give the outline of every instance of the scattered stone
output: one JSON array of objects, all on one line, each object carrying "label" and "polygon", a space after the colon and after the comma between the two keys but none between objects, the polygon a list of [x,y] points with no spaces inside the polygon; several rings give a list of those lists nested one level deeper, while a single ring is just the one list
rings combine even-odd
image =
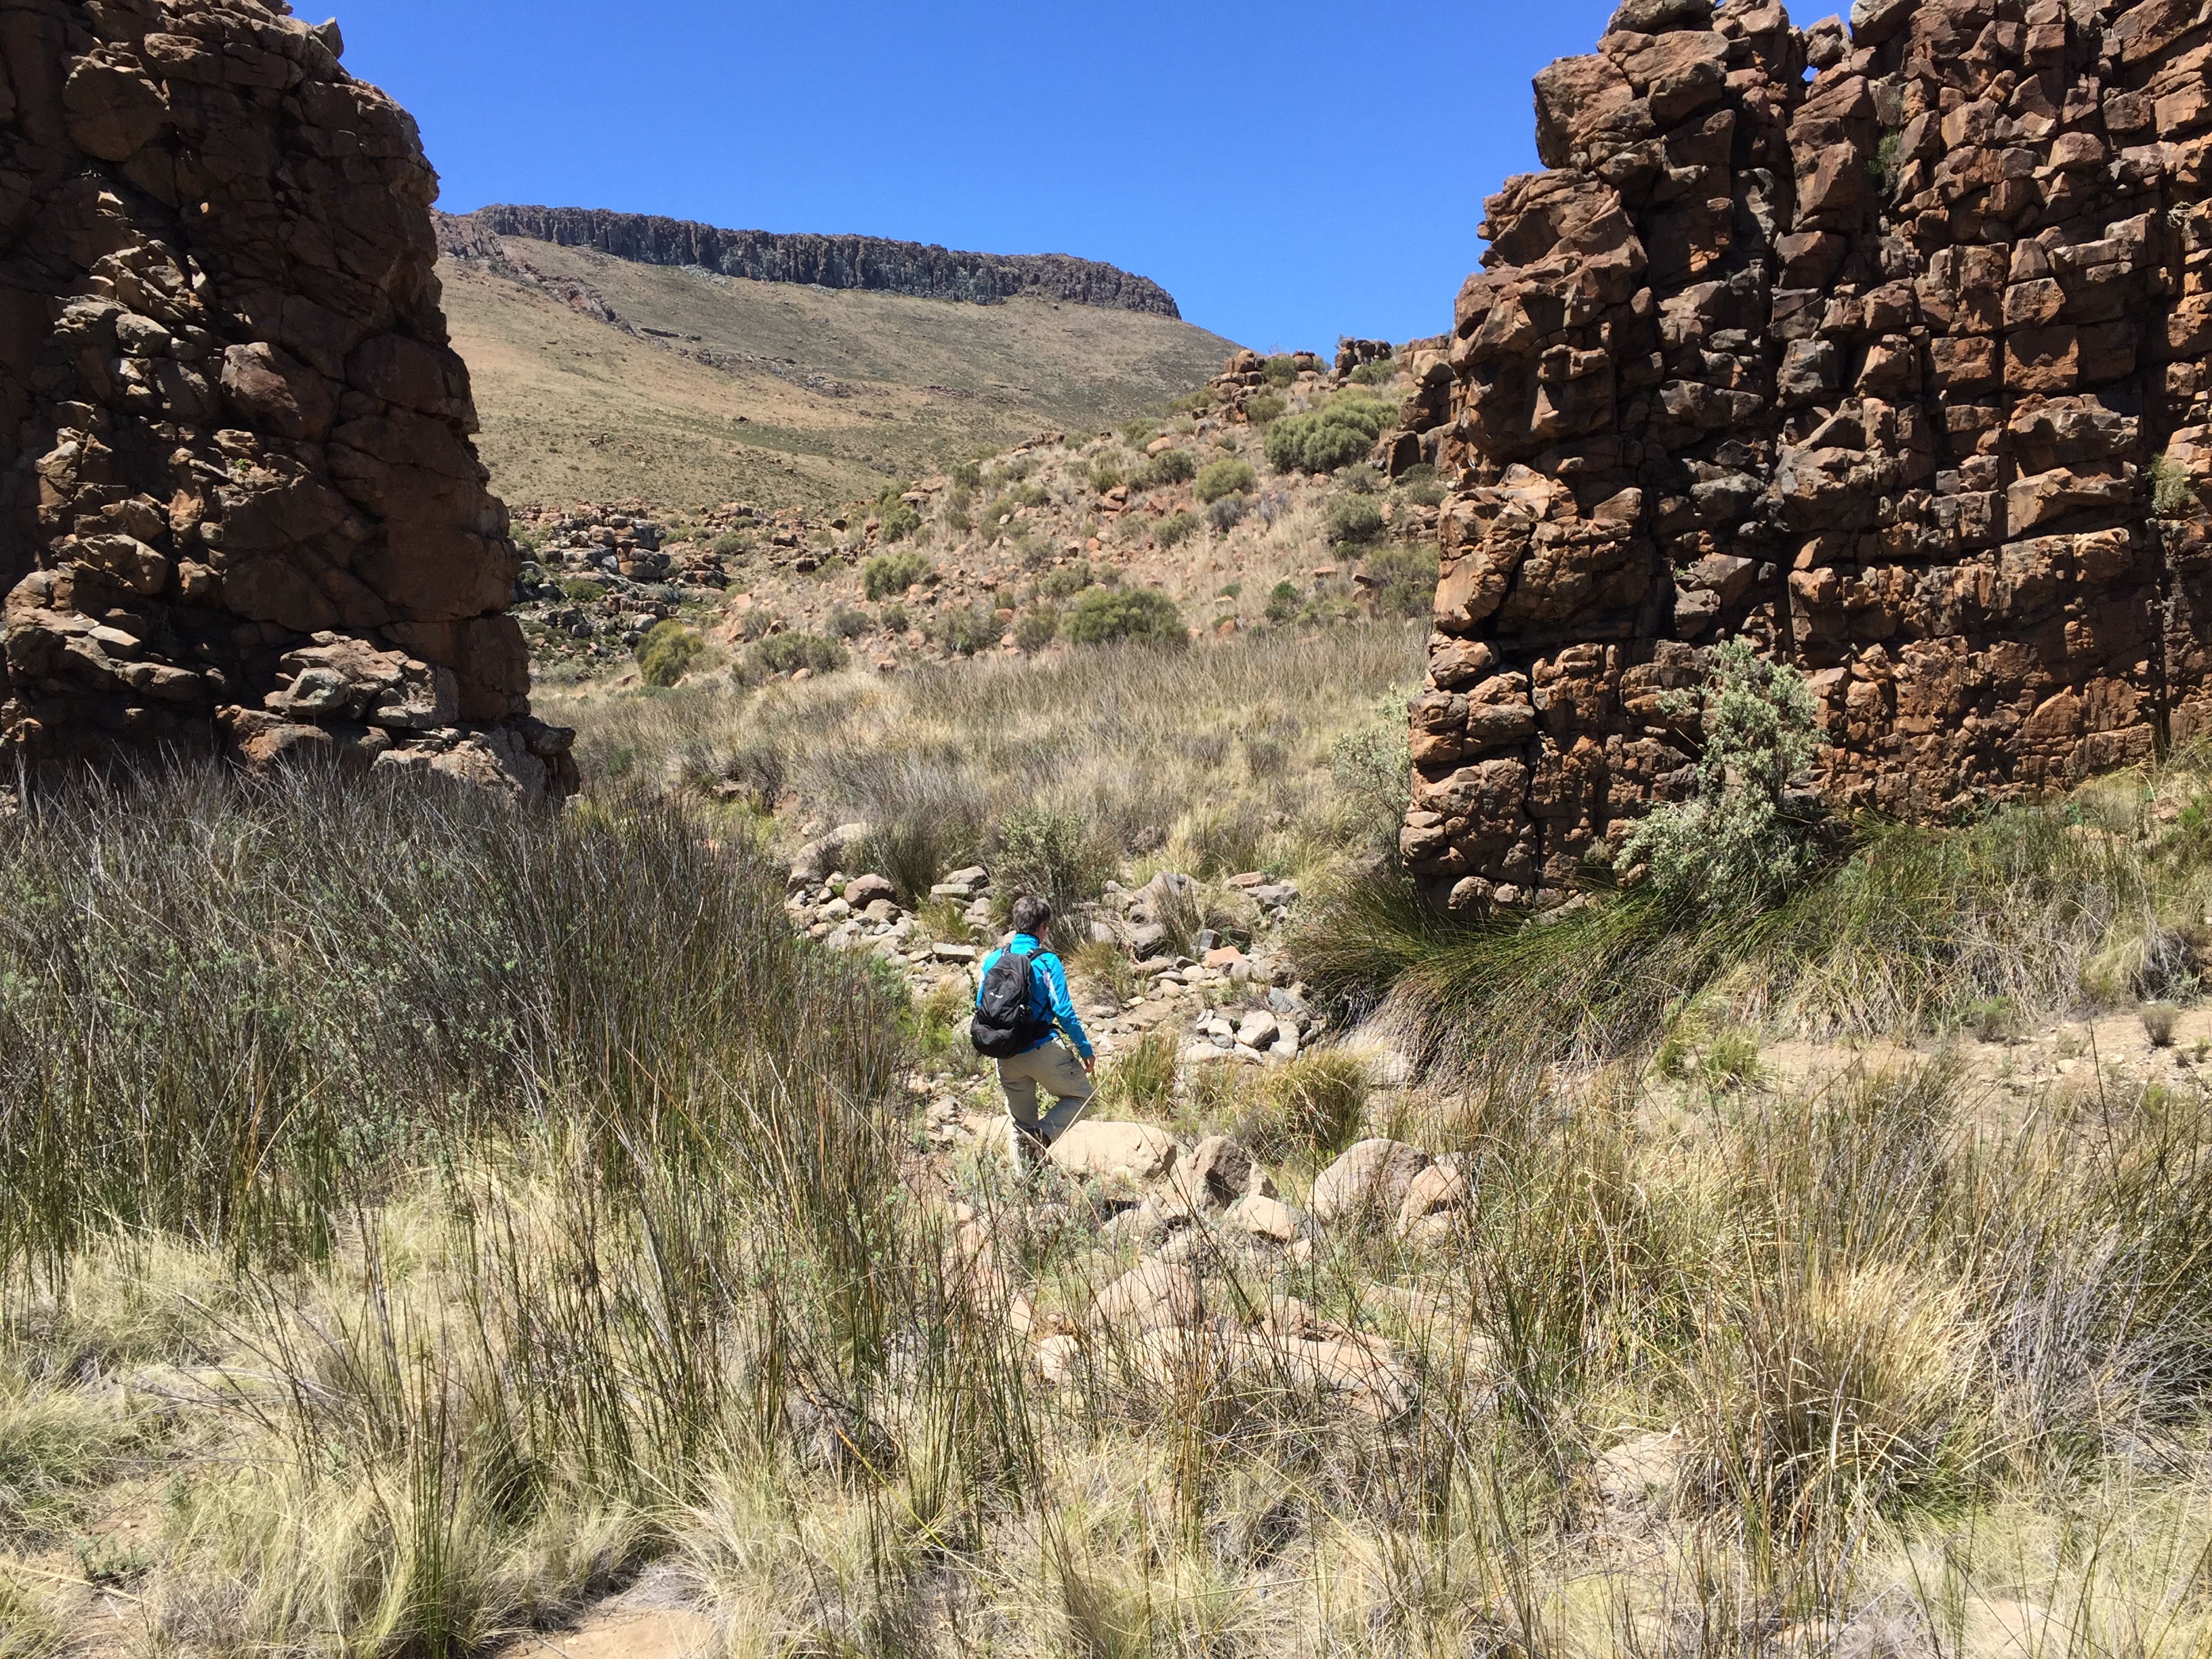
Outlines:
[{"label": "scattered stone", "polygon": [[847,884],[842,896],[845,902],[855,909],[864,909],[879,901],[895,901],[896,889],[889,879],[880,875],[870,873],[859,876]]}]

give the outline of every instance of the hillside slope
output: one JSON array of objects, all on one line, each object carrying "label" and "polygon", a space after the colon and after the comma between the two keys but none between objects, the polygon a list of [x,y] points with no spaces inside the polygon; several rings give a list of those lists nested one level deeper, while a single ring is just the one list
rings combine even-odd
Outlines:
[{"label": "hillside slope", "polygon": [[987,305],[720,276],[701,270],[634,264],[592,250],[510,238],[483,239],[494,256],[441,261],[453,345],[469,362],[483,427],[479,444],[496,491],[512,504],[637,496],[699,511],[726,499],[817,507],[878,492],[887,478],[927,473],[1052,428],[1102,428],[1201,384],[1234,346],[1220,337],[1166,316],[1027,298]]}]

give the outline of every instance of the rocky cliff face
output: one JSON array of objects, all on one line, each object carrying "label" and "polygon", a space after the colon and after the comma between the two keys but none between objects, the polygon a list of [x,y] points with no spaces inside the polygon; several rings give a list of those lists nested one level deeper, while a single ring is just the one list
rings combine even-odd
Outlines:
[{"label": "rocky cliff face", "polygon": [[325,750],[352,764],[438,769],[542,797],[574,787],[566,735],[528,717],[526,652],[507,609],[519,561],[469,438],[476,425],[466,368],[446,345],[429,214],[436,185],[406,113],[340,68],[336,25],[309,28],[274,0],[0,0],[0,588],[6,592],[0,740],[35,761],[223,748],[251,762]]},{"label": "rocky cliff face", "polygon": [[1158,284],[1109,265],[1062,255],[995,256],[864,236],[798,234],[724,230],[696,222],[595,210],[493,205],[465,216],[439,216],[441,239],[451,258],[498,258],[497,236],[519,236],[562,246],[584,246],[631,262],[672,266],[696,266],[732,276],[986,303],[1024,296],[1179,318],[1175,300]]},{"label": "rocky cliff face", "polygon": [[1698,720],[1666,693],[1701,684],[1703,647],[1738,634],[1804,669],[1826,714],[1820,782],[1832,805],[1924,819],[2142,758],[2212,725],[2205,520],[2212,331],[2212,14],[2189,0],[1858,0],[1848,34],[1835,21],[1801,32],[1774,3],[1627,0],[1591,56],[1556,63],[1535,80],[1541,174],[1516,178],[1486,204],[1490,252],[1459,295],[1453,338],[1406,416],[1460,492],[1446,504],[1430,688],[1413,708],[1415,781],[1402,846],[1431,897],[1465,915],[1563,889],[1593,843],[1686,783]]}]

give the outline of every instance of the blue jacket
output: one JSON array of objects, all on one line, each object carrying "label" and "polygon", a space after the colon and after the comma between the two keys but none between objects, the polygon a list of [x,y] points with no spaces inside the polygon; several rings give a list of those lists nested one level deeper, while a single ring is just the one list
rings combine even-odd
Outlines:
[{"label": "blue jacket", "polygon": [[[980,1003],[981,981],[1009,947],[1030,958],[1033,1004],[1041,995],[1048,1024],[1066,1035],[1081,1057],[1087,1060],[1093,1057],[1092,1047],[1073,1006],[1062,964],[1054,954],[1044,950],[1035,937],[1018,933],[1005,945],[989,953],[981,963],[977,995]],[[1042,1048],[1054,1039],[1050,1031],[1026,1053]]]}]

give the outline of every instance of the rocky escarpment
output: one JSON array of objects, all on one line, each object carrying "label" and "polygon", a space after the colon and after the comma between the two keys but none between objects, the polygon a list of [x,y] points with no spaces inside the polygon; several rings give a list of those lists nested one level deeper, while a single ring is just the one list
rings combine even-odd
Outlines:
[{"label": "rocky escarpment", "polygon": [[344,73],[336,25],[314,28],[258,0],[9,0],[0,15],[0,585],[6,590],[0,740],[37,762],[222,747],[252,763],[326,750],[355,765],[438,769],[544,797],[574,787],[567,735],[529,717],[527,653],[507,610],[519,561],[470,440],[476,423],[466,368],[446,344],[428,209],[436,187],[410,118],[381,93]]},{"label": "rocky escarpment", "polygon": [[1180,319],[1175,300],[1157,283],[1103,264],[1057,254],[1005,256],[950,251],[939,246],[855,235],[787,234],[721,228],[663,217],[592,210],[492,204],[468,216],[440,216],[440,236],[449,257],[496,260],[498,236],[516,236],[562,246],[589,247],[635,264],[698,267],[728,276],[986,303],[1027,296]]},{"label": "rocky escarpment", "polygon": [[1402,848],[1431,896],[1463,915],[1564,890],[1594,846],[1686,785],[1698,732],[1694,696],[1711,642],[1740,635],[1807,672],[1826,720],[1818,781],[1833,805],[1926,819],[2144,757],[2204,731],[2211,708],[2203,483],[2212,328],[2212,210],[2204,203],[2212,114],[2212,23],[2194,0],[1858,0],[1848,34],[1834,20],[1801,32],[1776,3],[1627,0],[1591,56],[1555,63],[1535,80],[1541,173],[1513,179],[1486,204],[1490,252],[1460,295],[1450,345],[1406,411],[1457,493],[1445,505],[1430,686],[1413,708],[1415,779]]}]

